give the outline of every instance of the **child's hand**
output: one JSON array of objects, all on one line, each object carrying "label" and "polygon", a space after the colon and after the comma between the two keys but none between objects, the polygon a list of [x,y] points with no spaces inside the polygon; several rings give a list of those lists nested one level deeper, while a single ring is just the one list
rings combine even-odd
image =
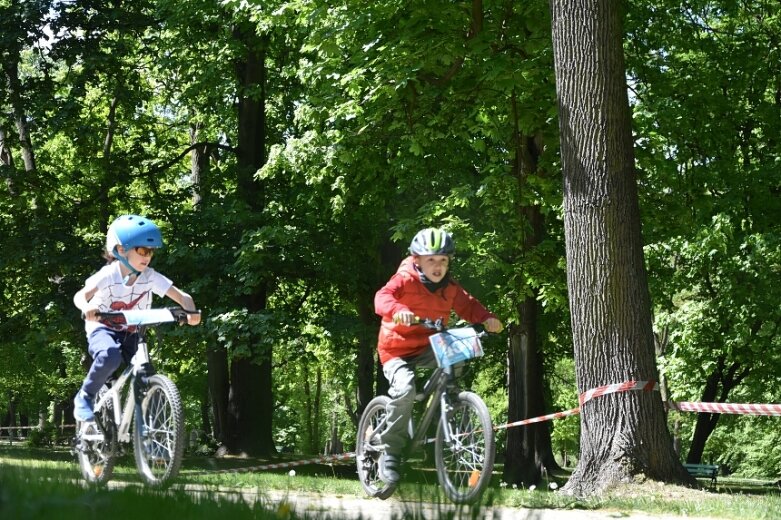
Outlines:
[{"label": "child's hand", "polygon": [[501,321],[495,318],[488,318],[483,324],[487,332],[492,333],[500,333],[503,329],[503,325]]},{"label": "child's hand", "polygon": [[394,323],[407,325],[408,326],[413,324],[416,320],[415,314],[410,311],[398,311],[392,318]]}]

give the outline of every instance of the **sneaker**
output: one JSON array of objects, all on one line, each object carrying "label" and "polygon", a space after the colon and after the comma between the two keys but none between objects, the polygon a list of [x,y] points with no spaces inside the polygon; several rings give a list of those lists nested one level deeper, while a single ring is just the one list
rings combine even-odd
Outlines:
[{"label": "sneaker", "polygon": [[74,399],[74,418],[78,421],[86,422],[86,421],[94,421],[94,414],[93,410],[94,406],[94,397],[81,390],[79,390]]},{"label": "sneaker", "polygon": [[394,484],[399,482],[400,478],[400,457],[384,452],[381,456],[379,462],[379,477],[385,482],[389,484]]}]

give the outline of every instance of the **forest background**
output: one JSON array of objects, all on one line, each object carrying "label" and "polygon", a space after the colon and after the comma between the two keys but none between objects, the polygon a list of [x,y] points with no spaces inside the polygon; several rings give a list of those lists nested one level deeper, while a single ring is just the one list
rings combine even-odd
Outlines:
[{"label": "forest background", "polygon": [[[487,356],[469,376],[471,386],[488,401],[497,424],[577,406],[567,293],[557,109],[548,1],[381,1],[377,2],[142,0],[30,1],[0,0],[0,174],[5,182],[0,192],[0,387],[2,424],[71,423],[71,400],[83,376],[85,341],[81,319],[71,300],[87,276],[99,268],[106,227],[120,213],[141,213],[161,223],[166,244],[153,265],[192,295],[206,317],[201,327],[162,331],[156,357],[158,369],[174,378],[185,399],[189,427],[200,432],[205,449],[265,456],[282,449],[311,455],[340,440],[348,451],[363,404],[386,387],[374,354],[379,320],[373,311],[373,295],[396,269],[414,232],[423,226],[447,226],[457,241],[453,275],[509,326],[505,335],[486,341]],[[773,403],[781,396],[778,287],[781,280],[781,22],[779,1],[642,0],[626,4],[625,53],[644,241],[663,398],[680,401]],[[683,460],[714,462],[745,475],[781,473],[781,434],[777,418],[673,413],[667,419]],[[578,420],[568,419],[499,433],[507,482],[534,482],[541,468],[567,463],[578,454]]]}]

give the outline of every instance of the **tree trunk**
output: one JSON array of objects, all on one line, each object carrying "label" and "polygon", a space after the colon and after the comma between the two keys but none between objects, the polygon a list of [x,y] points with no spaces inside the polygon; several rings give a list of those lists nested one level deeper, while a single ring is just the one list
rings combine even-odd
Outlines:
[{"label": "tree trunk", "polygon": [[[239,85],[237,169],[237,183],[240,196],[254,213],[259,216],[265,205],[262,186],[255,178],[255,172],[265,164],[266,130],[265,126],[266,40],[255,34],[255,26],[249,26],[233,30],[236,40],[246,47],[246,54],[235,66]],[[250,339],[248,346],[253,355],[232,360],[230,394],[229,449],[234,452],[246,453],[250,455],[269,455],[275,452],[272,433],[273,404],[272,369],[272,350],[264,345],[262,352],[257,347],[265,342]],[[246,308],[252,313],[264,312],[266,305],[266,286],[254,287],[246,299]]]},{"label": "tree trunk", "polygon": [[321,440],[321,423],[322,419],[321,415],[322,385],[322,369],[319,361],[316,365],[316,384],[313,408],[313,428],[311,444],[312,448],[311,453],[318,453]]},{"label": "tree trunk", "polygon": [[353,421],[356,426],[366,406],[374,396],[375,357],[377,338],[377,320],[371,303],[374,295],[367,294],[359,301],[366,302],[358,307],[359,316],[363,329],[358,345],[357,364],[357,402]]},{"label": "tree trunk", "polygon": [[311,451],[314,445],[313,440],[313,425],[314,421],[313,416],[312,394],[310,382],[309,366],[308,362],[304,360],[302,364],[303,378],[304,410],[304,415],[306,438],[304,449]]},{"label": "tree trunk", "polygon": [[[650,304],[643,255],[629,108],[624,75],[622,5],[611,0],[551,0],[554,55],[559,110],[561,149],[564,183],[564,211],[568,286],[578,386],[580,393],[603,385],[631,380],[657,380]],[[597,494],[616,483],[636,481],[638,476],[667,481],[694,483],[676,457],[666,424],[663,405],[658,392],[623,392],[599,397],[581,406],[581,452],[578,464],[563,492],[580,497]]]},{"label": "tree trunk", "polygon": [[10,147],[7,142],[6,131],[0,127],[0,170],[5,178],[6,187],[11,196],[16,196],[16,191],[12,177],[13,167],[13,158]]},{"label": "tree trunk", "polygon": [[[532,288],[532,294],[521,302],[518,309],[519,326],[511,328],[508,355],[508,421],[512,422],[545,414],[545,394],[542,376],[543,370],[540,340],[538,330],[538,291]],[[528,486],[538,483],[544,469],[548,471],[559,468],[552,454],[549,423],[542,422],[508,430],[503,479],[507,483]],[[515,157],[513,169],[517,181],[519,201],[531,199],[525,193],[529,176],[539,175],[538,164],[540,149],[536,139],[523,134],[520,129],[517,99],[513,94],[511,102],[514,125],[513,142]],[[530,253],[543,239],[544,225],[539,206],[520,205],[518,209],[519,219],[524,229],[519,259]]]},{"label": "tree trunk", "polygon": [[231,383],[229,395],[227,447],[231,453],[255,456],[266,456],[274,453],[274,449],[270,429],[272,411],[265,404],[267,397],[258,393],[263,386],[261,383],[265,380],[271,381],[270,363],[256,363],[246,357],[235,361],[231,364]]},{"label": "tree trunk", "polygon": [[[202,428],[205,433],[211,432],[212,436],[223,450],[228,448],[230,431],[229,422],[229,406],[230,384],[229,366],[227,351],[223,348],[216,344],[210,342],[207,346],[207,383],[208,389],[205,401],[202,407]],[[204,148],[193,148],[190,154],[190,162],[193,206],[196,212],[200,212],[205,209],[206,191],[203,180],[206,172],[209,167],[209,157]],[[202,123],[190,123],[190,145],[197,143],[199,139]],[[209,404],[211,408],[212,421],[209,420]]]},{"label": "tree trunk", "polygon": [[[741,383],[750,371],[749,367],[741,369],[741,364],[733,363],[727,370],[725,366],[725,357],[721,354],[713,371],[708,378],[704,387],[701,402],[726,402],[732,389]],[[715,413],[698,413],[691,444],[685,462],[696,464],[701,463],[702,457],[707,440],[718,424],[721,414]]]},{"label": "tree trunk", "polygon": [[14,59],[10,59],[2,66],[5,73],[8,90],[8,95],[12,109],[15,122],[22,151],[22,158],[26,172],[31,172],[36,170],[35,156],[28,130],[25,113],[22,105],[21,88],[18,72],[18,62]]},{"label": "tree trunk", "polygon": [[115,95],[112,99],[109,105],[109,110],[106,121],[106,135],[104,140],[103,155],[104,167],[107,175],[109,174],[114,137],[116,129],[116,111],[118,104],[119,98]]},{"label": "tree trunk", "polygon": [[[205,146],[193,148],[190,154],[191,170],[192,196],[193,205],[196,209],[200,208],[207,193],[205,185],[206,177],[209,165],[208,145],[203,145]],[[201,123],[190,123],[190,146],[194,145],[199,142],[200,134],[203,124]]]},{"label": "tree trunk", "polygon": [[207,346],[207,367],[208,383],[213,416],[213,435],[218,444],[222,446],[229,446],[228,437],[229,431],[228,421],[229,415],[228,411],[230,386],[227,353],[225,349],[217,345],[212,344]]}]

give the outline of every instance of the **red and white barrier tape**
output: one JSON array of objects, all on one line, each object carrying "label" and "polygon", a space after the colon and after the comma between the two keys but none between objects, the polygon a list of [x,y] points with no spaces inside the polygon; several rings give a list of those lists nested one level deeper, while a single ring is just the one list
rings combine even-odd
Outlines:
[{"label": "red and white barrier tape", "polygon": [[498,430],[540,422],[567,417],[572,415],[576,415],[580,413],[580,408],[578,407],[570,410],[558,412],[542,416],[522,420],[494,427],[494,430]]},{"label": "red and white barrier tape", "polygon": [[629,391],[653,391],[658,390],[658,386],[657,382],[652,380],[646,381],[638,381],[630,380],[622,383],[605,385],[583,392],[579,397],[579,402],[581,406],[590,400],[594,398],[613,393]]},{"label": "red and white barrier tape", "polygon": [[[658,390],[658,385],[654,380],[644,381],[638,381],[630,380],[622,383],[605,385],[583,392],[579,397],[579,401],[581,406],[590,400],[607,394],[631,391],[649,391]],[[558,412],[542,416],[522,420],[498,426],[493,429],[498,430],[529,424],[562,418],[579,414],[580,412],[580,406],[570,410]]]},{"label": "red and white barrier tape", "polygon": [[665,403],[668,409],[679,411],[685,411],[736,414],[766,416],[781,416],[781,404],[757,404],[735,403],[692,402],[670,402]]}]

